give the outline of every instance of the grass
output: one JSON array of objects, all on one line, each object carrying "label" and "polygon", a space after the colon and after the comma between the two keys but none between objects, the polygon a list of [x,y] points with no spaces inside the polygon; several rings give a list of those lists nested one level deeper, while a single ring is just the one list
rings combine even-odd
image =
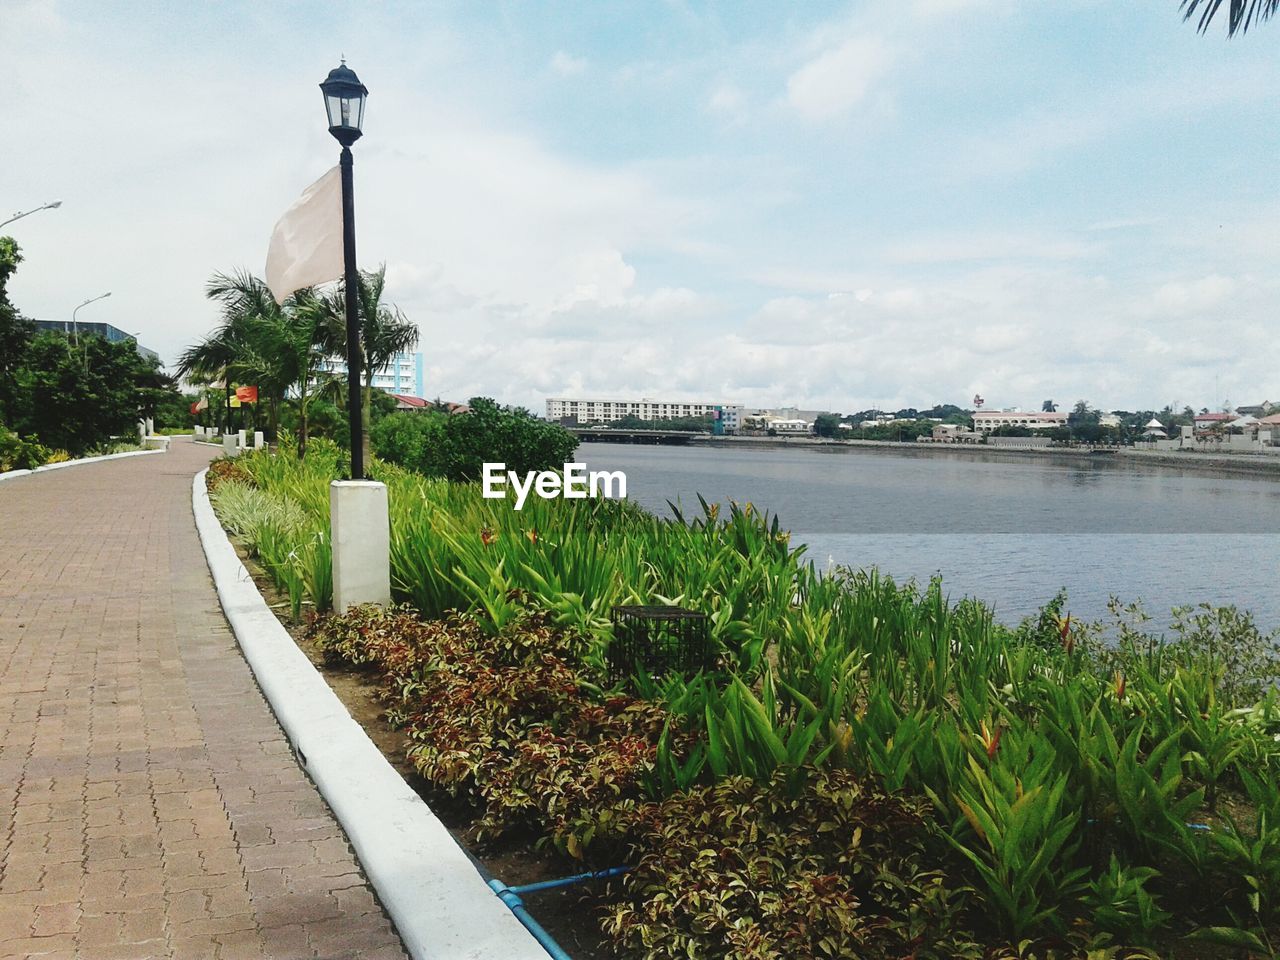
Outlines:
[{"label": "grass", "polygon": [[[1187,936],[1268,957],[1280,946],[1280,708],[1274,635],[1263,636],[1248,616],[1232,609],[1182,613],[1170,638],[1147,635],[1133,607],[1119,612],[1107,639],[1096,626],[1061,617],[1061,602],[1011,631],[977,601],[948,602],[940,583],[899,585],[873,571],[819,575],[773,518],[745,505],[666,522],[621,502],[530,500],[519,514],[504,502],[483,500],[475,486],[430,480],[380,464],[374,467],[390,493],[393,593],[431,618],[455,609],[474,611],[487,631],[501,635],[531,606],[547,612],[560,629],[586,638],[596,664],[611,638],[609,608],[622,603],[676,603],[708,614],[722,669],[712,675],[636,682],[679,720],[681,737],[664,737],[647,782],[657,798],[740,776],[804,794],[813,768],[851,771],[930,805],[933,835],[960,858],[995,930],[1010,943],[1084,942],[1100,950],[1117,945],[1175,956],[1203,956],[1205,947],[1181,945]],[[327,484],[336,473],[337,451],[319,448],[305,461],[258,452],[237,460],[255,486],[215,491],[215,504],[228,527],[251,541],[298,614],[304,601],[322,611],[330,602]]]}]

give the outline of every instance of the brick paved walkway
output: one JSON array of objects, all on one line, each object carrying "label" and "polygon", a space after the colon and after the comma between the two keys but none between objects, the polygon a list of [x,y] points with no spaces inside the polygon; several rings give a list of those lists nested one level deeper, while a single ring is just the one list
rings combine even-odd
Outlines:
[{"label": "brick paved walkway", "polygon": [[211,449],[175,441],[170,453],[77,467],[0,483],[0,957],[115,958],[403,958],[399,939],[376,901],[328,808],[294,761],[218,607],[190,510],[190,477],[212,457]]}]

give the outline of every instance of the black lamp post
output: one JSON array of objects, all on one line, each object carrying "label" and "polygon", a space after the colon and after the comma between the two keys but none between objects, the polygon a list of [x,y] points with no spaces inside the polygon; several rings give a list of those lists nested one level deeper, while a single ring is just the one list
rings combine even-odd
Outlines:
[{"label": "black lamp post", "polygon": [[351,475],[353,480],[364,480],[361,389],[362,371],[362,354],[360,324],[358,312],[358,276],[355,247],[353,180],[353,156],[349,147],[361,136],[365,99],[369,92],[343,60],[340,66],[332,70],[321,84],[329,123],[329,131],[342,146],[340,157],[343,225],[345,307],[347,333],[348,409],[350,428]]}]

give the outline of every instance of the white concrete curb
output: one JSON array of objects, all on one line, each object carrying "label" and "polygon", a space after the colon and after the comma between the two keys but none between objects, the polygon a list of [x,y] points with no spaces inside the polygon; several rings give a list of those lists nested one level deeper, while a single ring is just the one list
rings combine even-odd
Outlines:
[{"label": "white concrete curb", "polygon": [[119,453],[71,460],[39,466],[33,470],[16,470],[0,473],[0,482],[13,479],[35,473],[45,472],[70,467],[111,460],[144,455],[167,453],[167,445],[163,448],[123,452]]},{"label": "white concrete curb", "polygon": [[202,470],[193,481],[192,501],[197,527],[224,613],[259,684],[296,755],[345,830],[362,865],[414,960],[546,960],[548,955],[492,891],[442,823],[382,755],[268,607],[211,509]]}]

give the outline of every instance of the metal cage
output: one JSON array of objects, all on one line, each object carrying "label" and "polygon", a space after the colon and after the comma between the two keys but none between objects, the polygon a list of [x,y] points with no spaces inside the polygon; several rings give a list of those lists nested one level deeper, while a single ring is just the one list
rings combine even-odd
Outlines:
[{"label": "metal cage", "polygon": [[654,677],[665,676],[673,672],[687,676],[714,667],[714,658],[709,635],[709,620],[705,614],[674,606],[652,606],[631,605],[612,607],[613,638],[606,651],[610,683],[617,683],[642,672]]}]

